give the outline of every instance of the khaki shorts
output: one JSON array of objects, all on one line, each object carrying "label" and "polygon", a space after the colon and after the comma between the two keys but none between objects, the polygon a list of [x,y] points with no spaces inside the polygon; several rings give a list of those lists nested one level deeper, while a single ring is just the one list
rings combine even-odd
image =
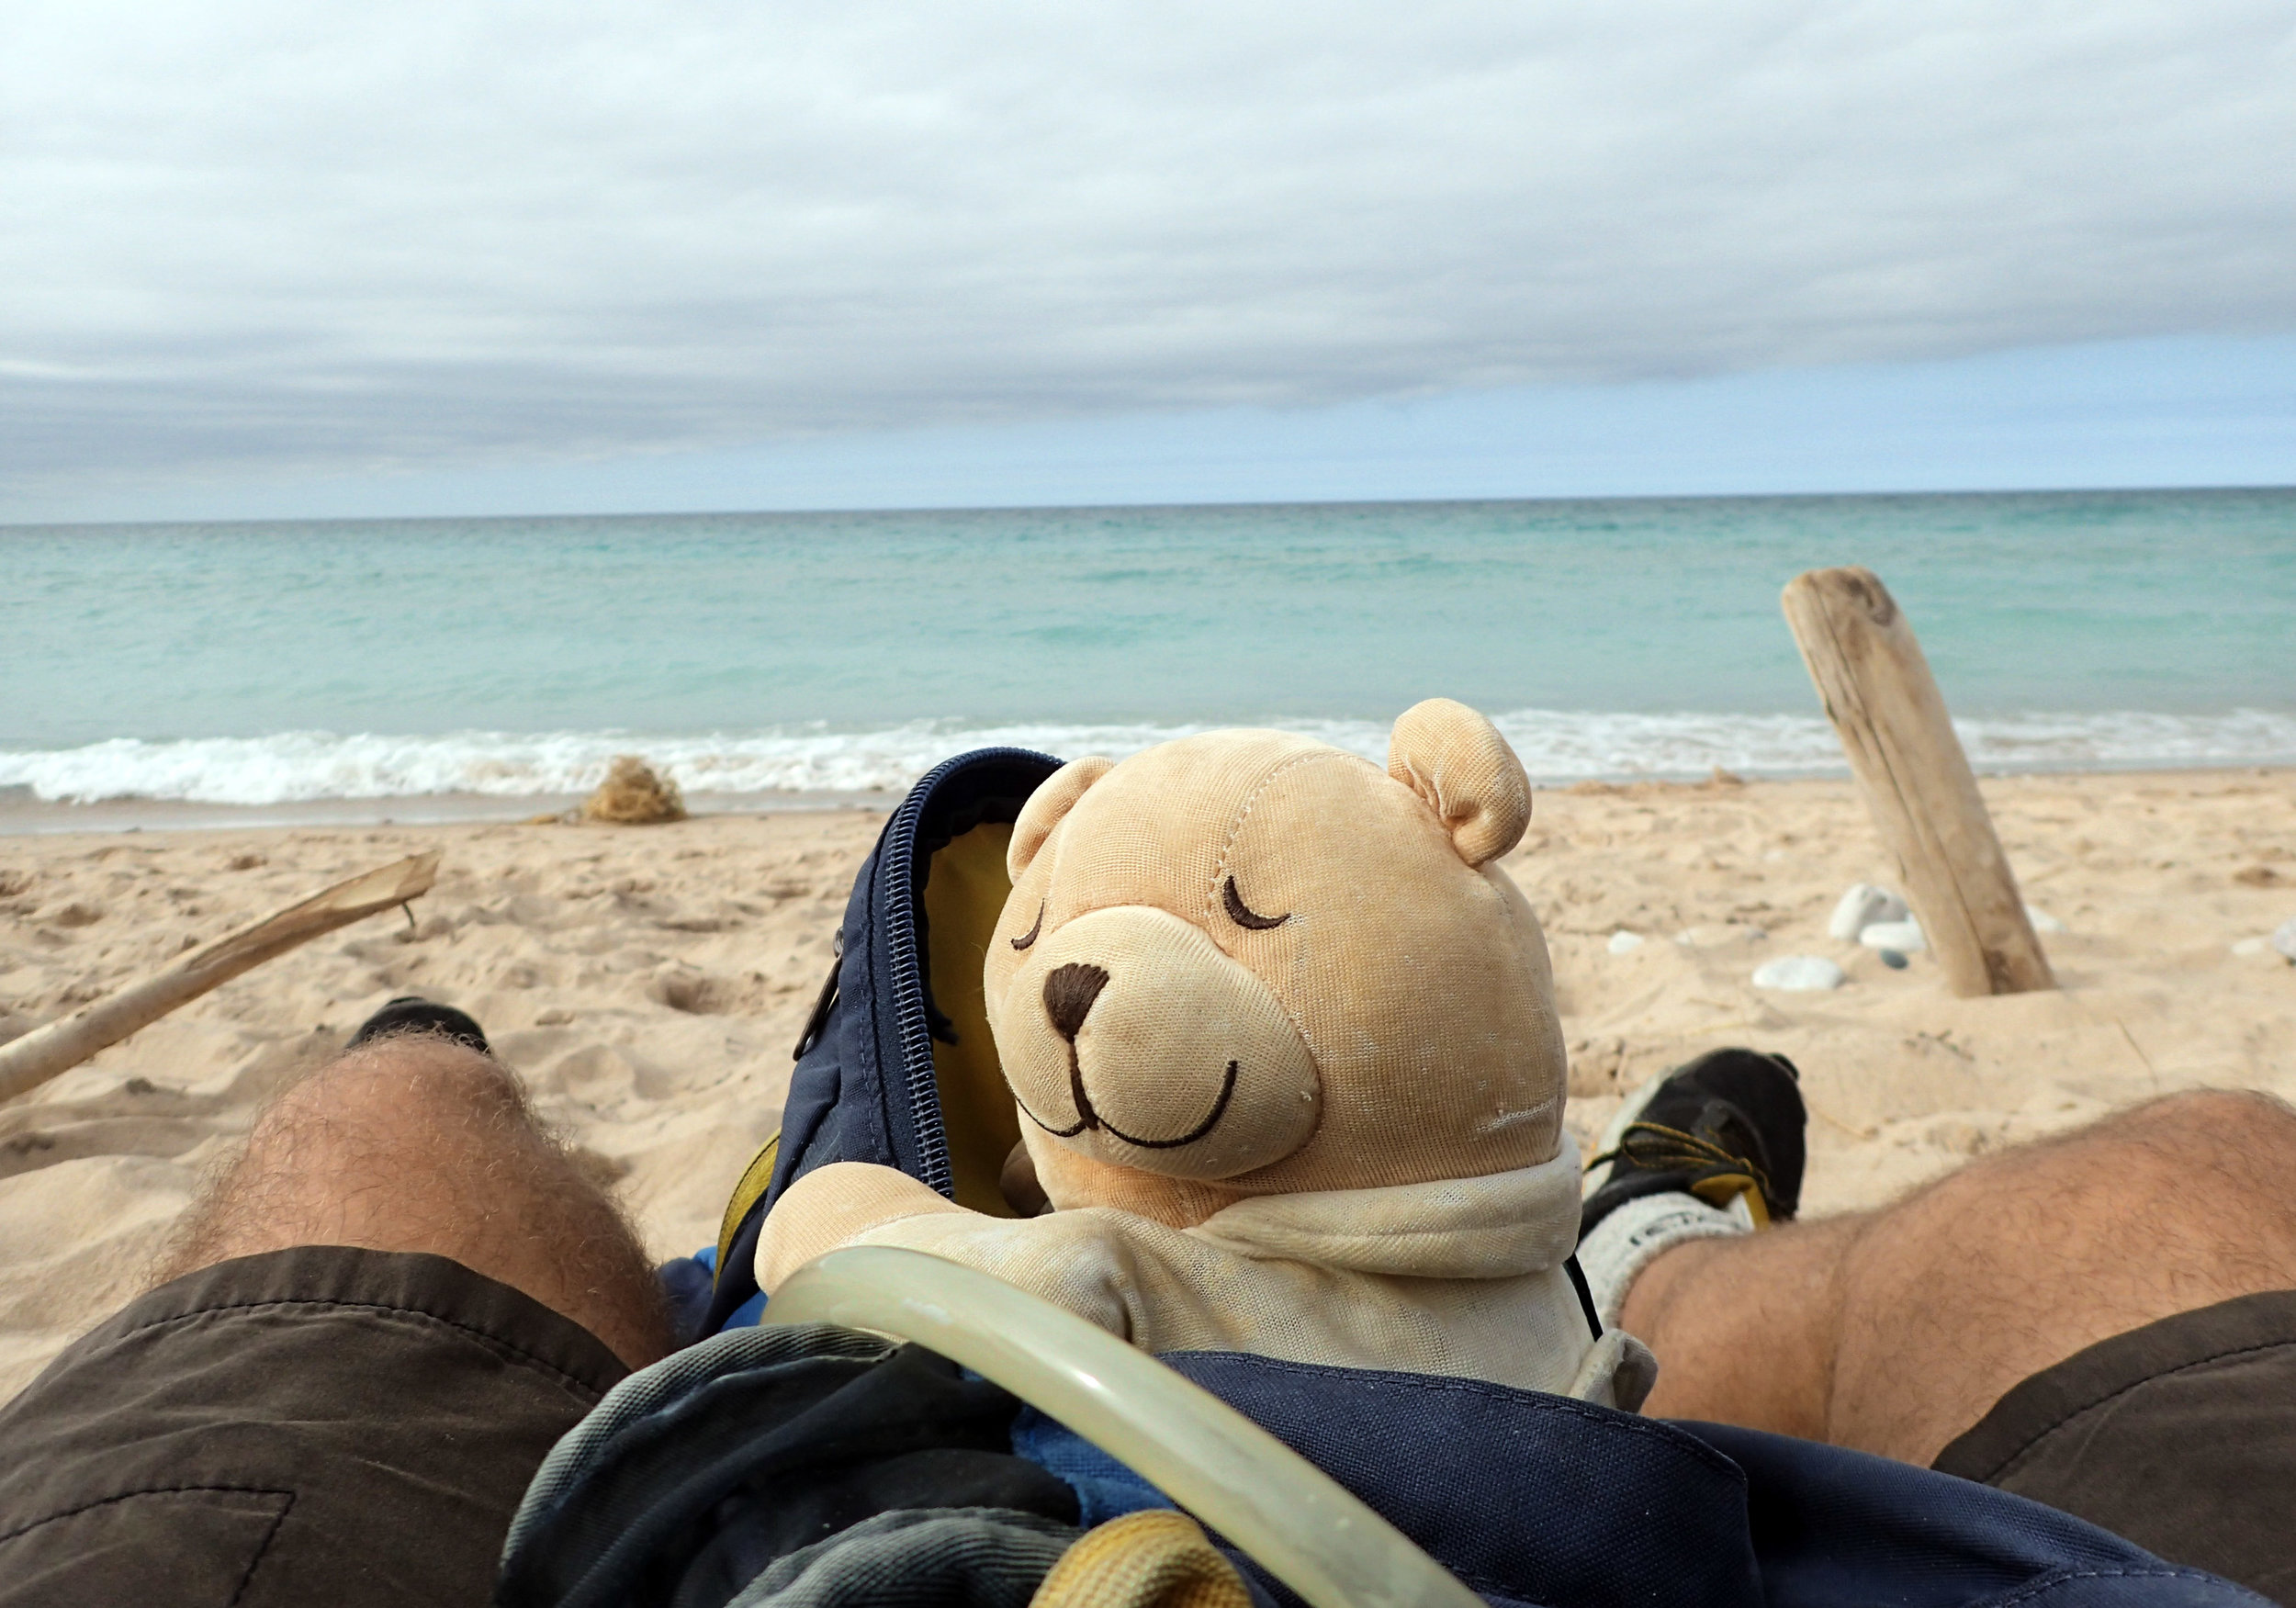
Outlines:
[{"label": "khaki shorts", "polygon": [[0,1604],[264,1605],[485,1604],[508,1524],[540,1459],[627,1369],[591,1333],[527,1297],[442,1257],[312,1246],[224,1262],[149,1292],[69,1348],[0,1413]]},{"label": "khaki shorts", "polygon": [[2252,1295],[2167,1318],[2095,1344],[2015,1387],[1979,1423],[1945,1448],[1933,1467],[2047,1503],[2119,1534],[2167,1560],[2208,1569],[2282,1602],[2296,1602],[2296,1290]]}]

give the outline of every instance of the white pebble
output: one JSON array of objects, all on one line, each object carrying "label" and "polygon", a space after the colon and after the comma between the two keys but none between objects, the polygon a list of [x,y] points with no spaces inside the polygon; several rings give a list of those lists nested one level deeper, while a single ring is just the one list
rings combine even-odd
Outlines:
[{"label": "white pebble", "polygon": [[2066,925],[2061,920],[2043,911],[2026,905],[2025,910],[2031,924],[2037,933],[2063,933],[2068,930]]},{"label": "white pebble", "polygon": [[1758,987],[1784,991],[1822,991],[1840,987],[1846,979],[1843,970],[1832,961],[1820,957],[1802,955],[1780,956],[1764,962],[1752,974],[1753,984]]},{"label": "white pebble", "polygon": [[1849,889],[1839,903],[1829,924],[1829,935],[1840,941],[1852,941],[1870,924],[1904,920],[1909,913],[1905,901],[1884,888],[1859,883]]},{"label": "white pebble", "polygon": [[2231,953],[2238,957],[2247,957],[2267,952],[2270,946],[2270,941],[2267,937],[2257,936],[2234,941],[2230,947]]},{"label": "white pebble", "polygon": [[2292,961],[2296,961],[2296,916],[2292,916],[2279,927],[2271,936],[2271,946],[2283,956]]},{"label": "white pebble", "polygon": [[1869,924],[1858,933],[1858,941],[1866,948],[1879,950],[1893,950],[1908,954],[1925,951],[1928,946],[1918,920],[1906,919]]},{"label": "white pebble", "polygon": [[1626,954],[1640,947],[1645,941],[1643,935],[1628,930],[1623,929],[1614,932],[1607,943],[1608,952],[1614,955]]}]

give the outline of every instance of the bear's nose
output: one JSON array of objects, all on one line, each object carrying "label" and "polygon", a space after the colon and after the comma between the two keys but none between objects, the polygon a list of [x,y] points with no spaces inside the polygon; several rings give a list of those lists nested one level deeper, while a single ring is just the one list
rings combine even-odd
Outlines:
[{"label": "bear's nose", "polygon": [[1110,980],[1108,972],[1095,965],[1072,963],[1057,966],[1047,974],[1042,994],[1051,1022],[1063,1039],[1074,1041],[1095,1001]]}]

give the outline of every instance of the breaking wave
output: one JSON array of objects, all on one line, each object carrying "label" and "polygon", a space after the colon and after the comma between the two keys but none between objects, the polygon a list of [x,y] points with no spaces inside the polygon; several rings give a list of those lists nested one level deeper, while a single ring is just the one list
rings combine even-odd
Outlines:
[{"label": "breaking wave", "polygon": [[[262,737],[150,740],[120,737],[68,749],[0,751],[0,787],[27,788],[39,800],[80,803],[135,798],[242,805],[448,794],[510,796],[583,793],[598,783],[613,756],[634,751],[666,768],[690,794],[841,794],[898,793],[938,760],[968,748],[1007,743],[1062,755],[1125,754],[1208,725],[1037,724],[985,726],[942,720],[851,732],[806,727],[697,734],[597,731],[530,734],[471,731],[422,737],[296,731]],[[1818,716],[1694,714],[1627,714],[1524,710],[1495,717],[1536,782],[1702,776],[1717,767],[1746,776],[1841,774],[1846,769],[1831,729]],[[2296,714],[2242,710],[2207,716],[2144,713],[2032,714],[1956,722],[1974,765],[1993,771],[2296,763]],[[1277,723],[1375,759],[1383,757],[1389,729],[1383,722],[1329,720]]]}]

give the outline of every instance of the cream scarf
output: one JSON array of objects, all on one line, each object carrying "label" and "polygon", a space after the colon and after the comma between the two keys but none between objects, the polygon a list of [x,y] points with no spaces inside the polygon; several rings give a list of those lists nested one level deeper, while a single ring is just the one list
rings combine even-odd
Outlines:
[{"label": "cream scarf", "polygon": [[1627,1378],[1612,1387],[1625,1351],[1640,1351],[1617,1334],[1593,1344],[1577,1293],[1562,1265],[1575,1245],[1580,1208],[1578,1151],[1566,1132],[1557,1155],[1540,1165],[1480,1177],[1370,1189],[1290,1194],[1245,1199],[1184,1231],[1110,1208],[1084,1208],[1019,1221],[936,1210],[882,1223],[855,1236],[855,1243],[905,1246],[973,1266],[1064,1307],[1149,1351],[1241,1351],[1301,1362],[1480,1379],[1631,1406],[1640,1400]]}]

